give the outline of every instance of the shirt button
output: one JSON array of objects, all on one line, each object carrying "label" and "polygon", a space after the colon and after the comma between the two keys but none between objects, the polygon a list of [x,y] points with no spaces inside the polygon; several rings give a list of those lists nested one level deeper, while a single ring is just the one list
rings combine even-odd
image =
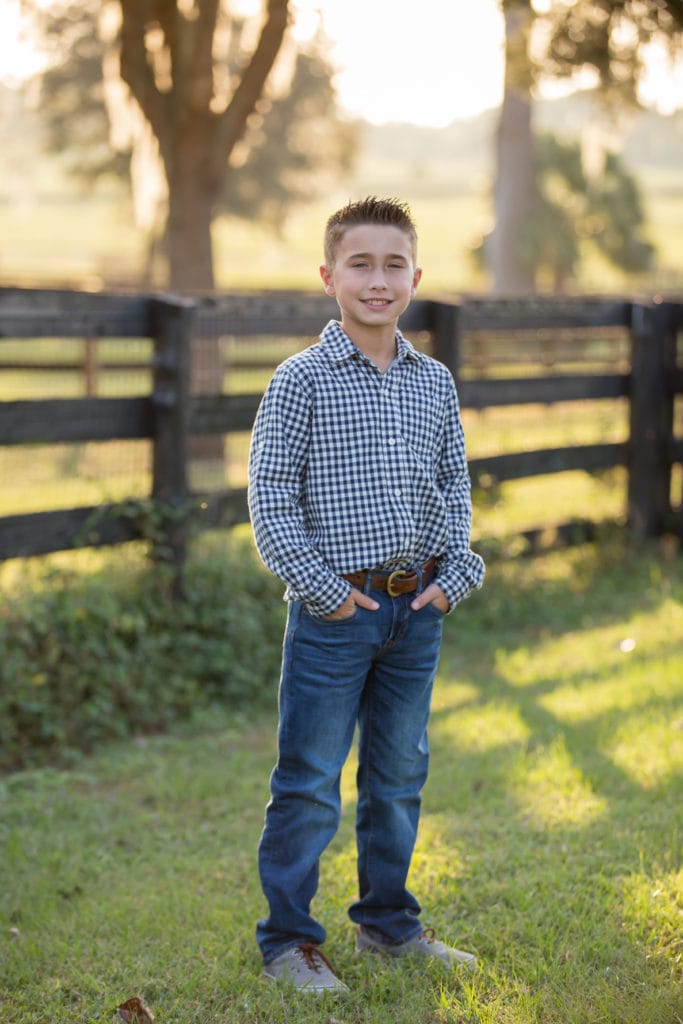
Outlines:
[{"label": "shirt button", "polygon": [[393,447],[396,443],[396,438],[392,437],[391,436],[388,440],[388,444]]},{"label": "shirt button", "polygon": [[394,496],[397,498],[401,497],[402,492],[401,491],[400,489],[396,489],[394,492]]}]

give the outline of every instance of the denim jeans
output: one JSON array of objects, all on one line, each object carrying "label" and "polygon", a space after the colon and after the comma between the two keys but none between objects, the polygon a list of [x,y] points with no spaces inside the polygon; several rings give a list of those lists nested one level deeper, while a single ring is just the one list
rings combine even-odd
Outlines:
[{"label": "denim jeans", "polygon": [[257,938],[265,964],[300,942],[324,943],[326,930],[311,916],[310,905],[318,886],[319,858],[337,831],[340,817],[340,775],[352,744],[356,722],[359,727],[358,801],[356,822],[359,898],[349,909],[349,918],[399,943],[420,933],[419,904],[405,886],[417,832],[422,788],[426,780],[429,755],[427,729],[433,683],[437,668],[444,616],[432,604],[414,613],[409,606],[415,594],[393,598],[381,591],[371,591],[381,608],[374,612],[359,607],[348,620],[315,620],[300,602],[290,605],[284,643],[279,698],[278,760],[271,777],[271,795],[259,848],[259,868],[263,890],[269,905],[269,916],[257,924]]}]

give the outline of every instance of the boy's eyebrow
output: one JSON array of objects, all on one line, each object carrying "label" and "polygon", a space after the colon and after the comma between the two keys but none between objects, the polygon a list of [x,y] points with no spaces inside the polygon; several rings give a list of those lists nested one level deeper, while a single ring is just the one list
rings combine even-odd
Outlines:
[{"label": "boy's eyebrow", "polygon": [[[376,254],[367,252],[351,253],[346,259],[354,259],[365,258],[363,259],[373,258]],[[408,263],[408,258],[405,254],[397,253],[390,253],[388,254],[384,254],[384,258],[392,260],[400,259]]]}]

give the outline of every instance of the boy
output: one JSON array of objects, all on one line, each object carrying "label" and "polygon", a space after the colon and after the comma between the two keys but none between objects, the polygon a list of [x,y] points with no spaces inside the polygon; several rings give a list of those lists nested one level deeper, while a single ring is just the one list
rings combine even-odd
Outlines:
[{"label": "boy", "polygon": [[470,486],[457,400],[452,378],[443,365],[415,350],[396,327],[422,276],[416,264],[416,230],[407,206],[396,201],[370,198],[348,205],[330,217],[325,232],[325,264],[319,268],[326,294],[336,298],[342,320],[329,322],[318,343],[282,363],[263,397],[254,427],[249,470],[250,511],[257,547],[264,562],[285,584],[289,604],[279,694],[279,748],[259,851],[259,871],[270,914],[256,928],[266,976],[311,992],[346,990],[320,948],[326,933],[309,911],[317,887],[319,858],[337,830],[340,813],[340,774],[359,724],[357,835],[359,898],[348,911],[357,926],[356,951],[374,950],[393,956],[414,954],[472,966],[476,958],[439,942],[421,927],[419,903],[406,887],[428,762],[427,724],[445,614],[483,582],[484,562],[469,549],[471,514]]}]

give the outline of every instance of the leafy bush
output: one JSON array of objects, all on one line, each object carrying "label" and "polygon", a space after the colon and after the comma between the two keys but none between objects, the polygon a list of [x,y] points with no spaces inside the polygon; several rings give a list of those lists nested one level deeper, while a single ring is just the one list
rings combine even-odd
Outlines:
[{"label": "leafy bush", "polygon": [[0,597],[0,768],[4,770],[67,761],[78,751],[88,752],[104,741],[161,731],[178,722],[191,719],[213,705],[236,708],[274,700],[285,612],[281,584],[260,565],[250,545],[222,535],[220,540],[203,541],[188,565],[185,600],[173,600],[167,571],[138,558],[131,567],[119,552],[106,569],[88,575],[55,568],[34,579],[35,571],[27,569],[23,584]]}]

